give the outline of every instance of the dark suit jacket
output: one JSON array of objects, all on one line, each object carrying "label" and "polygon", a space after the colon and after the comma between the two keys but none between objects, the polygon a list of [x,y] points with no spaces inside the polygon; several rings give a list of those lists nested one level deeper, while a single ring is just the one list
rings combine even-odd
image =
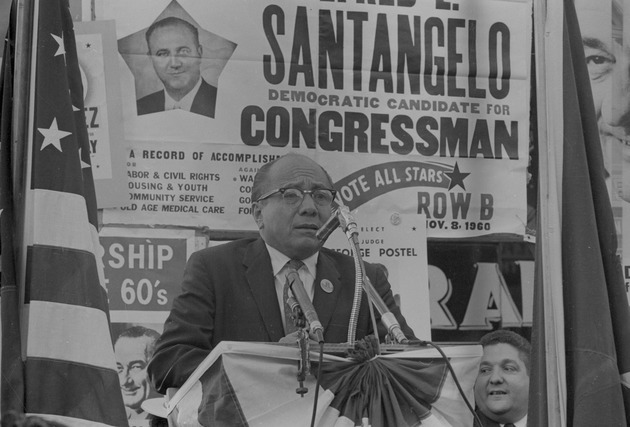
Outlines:
[{"label": "dark suit jacket", "polygon": [[501,424],[497,422],[492,420],[483,414],[480,409],[476,407],[475,412],[479,418],[482,424],[483,425],[479,426],[479,424],[475,422],[473,426],[473,427],[501,427]]},{"label": "dark suit jacket", "polygon": [[[172,309],[147,370],[152,381],[158,391],[164,394],[168,387],[180,387],[198,365],[220,341],[278,342],[285,334],[275,287],[270,257],[263,240],[259,238],[238,240],[214,247],[204,249],[193,254],[187,263],[182,284],[182,293],[174,299]],[[348,326],[354,295],[355,270],[353,257],[323,248],[319,254],[316,277],[314,284],[314,305],[324,329],[324,339],[326,343],[347,343]],[[411,339],[415,337],[396,305],[388,282],[381,269],[366,263],[367,275],[391,311],[396,316],[405,335]],[[355,338],[360,339],[372,332],[369,310],[365,295],[363,295]],[[324,278],[333,283],[333,291],[327,294],[319,285]],[[384,337],[384,329],[378,333]]]},{"label": "dark suit jacket", "polygon": [[[211,85],[203,79],[191,106],[190,112],[203,115],[214,118],[216,101],[217,88]],[[137,109],[138,115],[142,115],[164,111],[165,109],[165,94],[164,90],[160,90],[137,100]]]}]

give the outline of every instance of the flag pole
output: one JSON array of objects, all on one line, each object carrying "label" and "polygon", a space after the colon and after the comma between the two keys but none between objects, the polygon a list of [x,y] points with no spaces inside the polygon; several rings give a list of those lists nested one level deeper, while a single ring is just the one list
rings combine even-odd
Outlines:
[{"label": "flag pole", "polygon": [[2,384],[0,389],[1,399],[0,409],[3,414],[9,411],[20,413],[25,411],[25,397],[24,358],[21,322],[21,309],[23,301],[23,281],[20,277],[18,266],[26,249],[23,238],[24,223],[25,167],[27,159],[24,141],[28,132],[29,86],[32,40],[33,16],[32,12],[33,2],[24,0],[15,0],[12,4],[6,36],[5,56],[3,60],[2,111],[0,130],[2,134],[2,181],[3,192],[1,200],[4,215],[1,219],[2,241],[2,355],[0,374]]},{"label": "flag pole", "polygon": [[540,408],[546,406],[547,426],[566,426],[566,370],[565,357],[563,295],[562,291],[561,236],[562,177],[563,101],[561,90],[563,86],[562,72],[563,26],[563,1],[534,0],[534,34],[536,58],[536,86],[539,153],[539,188],[537,245],[539,245],[537,266],[540,270],[541,285],[536,290],[540,293],[535,300],[542,303],[541,314],[537,319],[542,319],[543,324],[533,330],[533,341],[539,346],[534,348],[533,361],[539,356],[544,358],[544,363],[538,365],[544,370],[539,387],[544,387],[546,392],[537,394],[535,389],[530,391],[530,408],[532,408],[532,399],[537,399]]},{"label": "flag pole", "polygon": [[26,147],[24,143],[28,137],[28,126],[30,105],[29,101],[31,82],[31,67],[34,20],[34,2],[27,0],[17,0],[15,59],[13,117],[12,132],[13,160],[14,196],[19,199],[24,196],[24,188],[26,157]]},{"label": "flag pole", "polygon": [[[18,289],[20,290],[20,323],[23,329],[23,316],[26,262],[26,233],[28,232],[27,203],[28,188],[30,184],[30,147],[32,143],[31,127],[33,105],[32,98],[34,94],[33,58],[36,53],[33,46],[37,29],[35,17],[37,2],[29,0],[17,0],[16,41],[14,99],[12,134],[12,151],[13,191],[15,214],[16,277]],[[24,357],[26,342],[23,338],[21,344]]]}]

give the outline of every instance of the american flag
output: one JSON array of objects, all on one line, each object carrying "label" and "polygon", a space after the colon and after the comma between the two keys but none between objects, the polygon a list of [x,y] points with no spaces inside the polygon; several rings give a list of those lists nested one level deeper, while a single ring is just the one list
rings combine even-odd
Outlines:
[{"label": "american flag", "polygon": [[[26,248],[24,269],[18,269],[18,287],[24,284],[21,331],[24,354],[24,412],[69,425],[127,425],[110,334],[108,303],[103,272],[102,251],[97,232],[97,209],[83,103],[83,92],[72,21],[67,0],[41,0],[34,3],[33,49],[36,53],[31,66],[34,77],[31,93],[28,133],[30,142],[27,155],[23,243],[21,247]],[[2,155],[10,155],[6,149],[9,145],[3,141]],[[3,360],[5,347],[21,344],[3,342]],[[7,251],[3,235],[2,250]]]}]

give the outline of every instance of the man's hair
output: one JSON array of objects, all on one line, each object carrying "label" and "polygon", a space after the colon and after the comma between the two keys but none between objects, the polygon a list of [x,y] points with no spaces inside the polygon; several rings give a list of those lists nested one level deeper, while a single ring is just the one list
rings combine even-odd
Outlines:
[{"label": "man's hair", "polygon": [[[290,156],[304,156],[296,153],[288,153],[267,163],[260,167],[255,176],[254,179],[251,196],[252,203],[256,202],[263,195],[262,193],[264,185],[273,166],[280,160],[286,157]],[[322,166],[318,164],[328,180],[332,188],[333,183],[332,179],[326,170]]]},{"label": "man's hair", "polygon": [[193,25],[189,22],[183,19],[172,16],[153,22],[148,28],[145,35],[150,54],[150,39],[154,31],[160,28],[170,27],[175,26],[181,26],[185,27],[189,29],[193,35],[197,48],[200,44],[199,39],[198,29]]},{"label": "man's hair", "polygon": [[526,368],[527,373],[529,374],[530,364],[531,345],[527,339],[513,331],[500,329],[501,330],[496,330],[485,335],[481,338],[479,344],[483,347],[499,344],[506,344],[510,345],[516,349]]},{"label": "man's hair", "polygon": [[157,340],[161,335],[155,330],[138,325],[136,325],[124,330],[119,334],[115,341],[116,342],[122,338],[137,338],[146,337],[150,339],[145,349],[145,354],[146,360],[149,360],[152,356],[154,352]]}]

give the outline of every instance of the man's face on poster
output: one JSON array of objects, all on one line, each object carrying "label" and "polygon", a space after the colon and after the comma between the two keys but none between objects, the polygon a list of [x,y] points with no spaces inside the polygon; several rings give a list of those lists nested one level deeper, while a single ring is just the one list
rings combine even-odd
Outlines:
[{"label": "man's face on poster", "polygon": [[[623,46],[621,21],[623,17],[618,16],[613,20],[611,9],[604,6],[605,1],[596,3],[589,0],[576,0],[576,9],[579,16],[586,61],[592,88],[596,112],[601,124],[607,129],[622,128],[626,131],[630,130],[630,50],[627,43]],[[608,4],[619,3],[608,0]]]},{"label": "man's face on poster", "polygon": [[154,68],[158,76],[163,83],[167,92],[175,99],[180,99],[191,91],[200,78],[200,70],[202,49],[191,30],[182,25],[170,25],[165,27],[157,28],[151,35],[149,42],[149,50]]},{"label": "man's face on poster", "polygon": [[[596,2],[589,0],[576,0],[575,4],[581,30],[585,56],[602,143],[605,149],[612,148],[612,157],[622,156],[624,162],[623,169],[629,168],[626,164],[630,161],[630,41],[623,40],[623,0],[604,0]],[[618,182],[614,184],[623,199],[630,200],[630,182]],[[604,157],[607,170],[612,174],[612,166],[606,152]],[[630,170],[618,176],[630,177]]]},{"label": "man's face on poster", "polygon": [[120,384],[125,406],[137,412],[141,410],[141,403],[149,397],[150,387],[146,371],[147,361],[147,349],[152,340],[150,337],[142,336],[140,337],[122,337],[115,343],[115,354]]}]

